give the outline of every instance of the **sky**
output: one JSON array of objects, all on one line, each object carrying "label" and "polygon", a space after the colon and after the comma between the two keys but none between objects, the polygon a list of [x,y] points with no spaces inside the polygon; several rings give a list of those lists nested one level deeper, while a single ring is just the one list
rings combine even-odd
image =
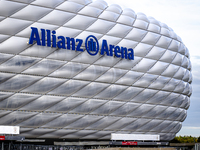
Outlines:
[{"label": "sky", "polygon": [[187,112],[187,117],[183,124],[182,128],[177,134],[177,136],[182,135],[180,136],[189,135],[199,137],[200,135],[200,0],[105,0],[109,5],[113,4],[117,4],[124,8],[130,8],[136,12],[136,13],[141,12],[148,16],[152,16],[157,20],[166,24],[173,29],[176,34],[180,36],[182,40],[185,45],[189,50],[190,54],[190,59],[192,63],[192,70],[193,80],[192,84],[193,92],[190,98],[190,107]]}]

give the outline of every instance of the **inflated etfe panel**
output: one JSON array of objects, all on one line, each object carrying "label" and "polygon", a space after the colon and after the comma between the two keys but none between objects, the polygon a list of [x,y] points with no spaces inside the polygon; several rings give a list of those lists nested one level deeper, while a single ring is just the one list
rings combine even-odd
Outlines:
[{"label": "inflated etfe panel", "polygon": [[[108,6],[106,2],[101,0],[94,1],[88,0],[15,0],[11,1],[0,1],[0,125],[12,125],[21,126],[20,135],[30,138],[94,139],[103,140],[109,140],[111,133],[142,134],[159,134],[162,140],[171,140],[181,128],[181,124],[186,117],[186,111],[189,106],[190,100],[189,98],[192,92],[191,85],[192,78],[191,71],[191,64],[188,50],[182,42],[181,38],[174,33],[174,31],[165,24],[158,21],[141,13],[136,14],[133,10],[127,8],[123,10],[117,5],[112,5]],[[74,39],[76,43],[67,48],[67,38]],[[91,45],[86,48],[87,36],[96,37],[90,40]],[[97,43],[99,43],[99,53],[93,53],[97,48]],[[127,50],[122,52],[122,48],[127,48]],[[77,48],[79,42],[83,43]],[[99,41],[91,41],[96,38]]]}]

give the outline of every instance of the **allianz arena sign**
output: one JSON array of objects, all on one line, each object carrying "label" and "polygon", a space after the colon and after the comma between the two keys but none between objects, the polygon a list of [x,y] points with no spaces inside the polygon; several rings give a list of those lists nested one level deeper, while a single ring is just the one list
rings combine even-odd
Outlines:
[{"label": "allianz arena sign", "polygon": [[[84,51],[81,47],[83,46],[83,40],[81,39],[76,39],[68,37],[60,36],[59,35],[56,39],[56,31],[52,31],[52,32],[49,30],[41,29],[41,38],[40,36],[37,28],[31,27],[32,30],[29,42],[29,44],[33,44],[34,41],[35,43],[36,41],[37,45],[46,46],[46,39],[45,39],[47,36],[47,46],[50,47],[66,49],[66,45],[65,44],[67,40],[67,49],[70,50],[74,50],[83,52]],[[108,45],[106,40],[103,40],[100,53],[102,55],[106,54],[108,56],[116,56],[114,57],[129,59],[134,60],[134,53],[132,48],[127,49],[126,47],[121,47],[112,45]],[[85,43],[85,47],[87,51],[90,55],[96,55],[99,51],[99,45],[98,41],[96,37],[92,35],[89,35],[86,39]],[[55,40],[59,39],[58,40],[58,41]],[[52,40],[52,45],[51,43]]]},{"label": "allianz arena sign", "polygon": [[186,118],[192,92],[191,81],[192,83],[191,64],[188,50],[179,36],[167,25],[158,21],[152,17],[148,17],[142,13],[136,13],[130,8],[123,9],[115,4],[108,6],[105,0],[93,0],[27,0],[22,2],[5,0],[0,2],[0,117],[0,126],[20,126],[20,136],[28,138],[50,138],[76,140],[110,140],[112,134],[120,134],[159,135],[161,141],[168,141],[174,138],[176,134],[182,127],[182,123]]}]

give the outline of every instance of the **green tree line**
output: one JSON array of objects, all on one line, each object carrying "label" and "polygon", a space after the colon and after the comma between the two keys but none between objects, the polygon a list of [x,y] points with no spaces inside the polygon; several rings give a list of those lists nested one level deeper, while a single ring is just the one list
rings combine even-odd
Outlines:
[{"label": "green tree line", "polygon": [[171,141],[169,142],[174,143],[198,143],[199,142],[200,144],[200,135],[199,137],[185,136],[177,136]]}]

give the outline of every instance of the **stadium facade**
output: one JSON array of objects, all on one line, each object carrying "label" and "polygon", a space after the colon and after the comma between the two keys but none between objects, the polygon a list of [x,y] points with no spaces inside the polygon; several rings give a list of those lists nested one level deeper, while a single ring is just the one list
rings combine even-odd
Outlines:
[{"label": "stadium facade", "polygon": [[0,121],[0,125],[20,126],[20,135],[29,138],[47,138],[89,140],[109,140],[111,133],[140,134],[158,134],[164,142],[171,140],[181,128],[183,122],[186,117],[190,101],[192,76],[188,50],[183,43],[180,37],[168,26],[142,13],[136,13],[132,10],[127,8],[122,10],[120,6],[114,4],[109,6],[105,1],[99,0],[95,1],[87,0],[18,0],[8,1],[0,1]]}]

